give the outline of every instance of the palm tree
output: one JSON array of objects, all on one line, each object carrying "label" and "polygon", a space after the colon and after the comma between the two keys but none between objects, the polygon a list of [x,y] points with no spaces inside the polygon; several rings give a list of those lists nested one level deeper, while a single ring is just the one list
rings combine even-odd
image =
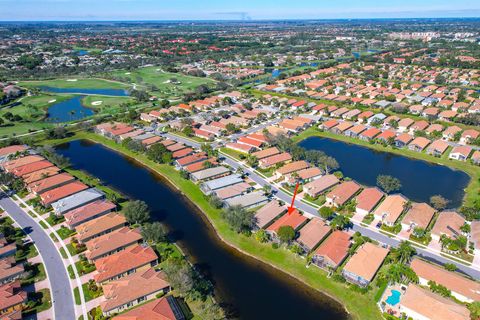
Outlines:
[{"label": "palm tree", "polygon": [[403,240],[395,250],[396,260],[400,263],[405,264],[409,262],[411,258],[416,252],[416,251],[409,242]]},{"label": "palm tree", "polygon": [[346,228],[350,223],[350,219],[346,216],[339,214],[332,219],[330,226],[334,229],[341,230]]}]

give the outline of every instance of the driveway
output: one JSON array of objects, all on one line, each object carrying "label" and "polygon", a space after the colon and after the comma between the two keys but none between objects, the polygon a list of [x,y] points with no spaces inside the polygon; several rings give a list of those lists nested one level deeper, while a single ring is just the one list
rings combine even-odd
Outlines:
[{"label": "driveway", "polygon": [[51,286],[52,301],[56,320],[69,320],[76,319],[74,306],[73,293],[68,275],[64,267],[63,261],[61,256],[54,244],[44,230],[10,198],[6,196],[4,192],[0,192],[0,205],[9,215],[30,237],[37,247],[39,252],[42,256]]}]

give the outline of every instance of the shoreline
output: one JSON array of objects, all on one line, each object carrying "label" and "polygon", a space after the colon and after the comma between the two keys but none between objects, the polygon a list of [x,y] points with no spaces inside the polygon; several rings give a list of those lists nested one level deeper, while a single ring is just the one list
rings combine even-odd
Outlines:
[{"label": "shoreline", "polygon": [[[463,189],[464,193],[461,206],[468,206],[473,203],[473,199],[469,199],[475,196],[476,189],[480,187],[480,175],[474,171],[480,172],[480,166],[478,169],[469,163],[456,160],[451,160],[445,157],[446,153],[441,157],[438,158],[425,153],[408,150],[401,148],[394,149],[392,148],[388,149],[378,144],[371,144],[362,140],[352,138],[325,131],[320,131],[315,127],[311,127],[291,139],[297,144],[309,138],[316,137],[337,141],[369,149],[370,151],[381,152],[403,157],[418,161],[423,161],[430,165],[436,165],[446,167],[452,170],[462,172],[469,176],[469,181],[467,186]],[[445,163],[448,161],[452,161],[452,163]]]},{"label": "shoreline", "polygon": [[262,263],[276,270],[289,277],[291,281],[298,281],[309,289],[314,290],[336,302],[345,312],[349,319],[360,319],[347,308],[346,304],[337,297],[332,294],[310,285],[304,280],[299,278],[291,272],[284,270],[272,263],[265,260],[264,259],[246,251],[225,239],[217,229],[212,218],[179,187],[175,185],[175,184],[169,177],[148,165],[141,160],[133,157],[117,149],[89,137],[76,138],[75,136],[65,141],[62,141],[58,144],[66,143],[77,140],[86,140],[92,143],[99,144],[139,164],[165,181],[167,186],[174,191],[179,193],[184,197],[188,199],[188,204],[201,213],[199,217],[206,222],[208,222],[207,227],[220,240],[221,244],[249,258]]}]

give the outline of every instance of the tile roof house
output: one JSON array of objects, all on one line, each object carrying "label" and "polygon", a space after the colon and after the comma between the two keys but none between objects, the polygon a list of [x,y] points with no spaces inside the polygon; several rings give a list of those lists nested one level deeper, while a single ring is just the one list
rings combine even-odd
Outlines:
[{"label": "tile roof house", "polygon": [[105,300],[99,304],[104,316],[109,316],[115,313],[118,313],[144,302],[153,299],[157,294],[166,293],[170,290],[170,285],[166,280],[165,274],[161,271],[157,271],[153,268],[150,268],[144,271],[131,274],[117,280],[112,281],[102,286],[105,298]]},{"label": "tile roof house", "polygon": [[222,200],[224,200],[232,198],[239,196],[243,194],[252,188],[248,183],[244,182],[237,184],[220,189],[219,189],[215,191],[216,196]]},{"label": "tile roof house", "polygon": [[389,226],[393,226],[396,222],[405,209],[405,205],[407,204],[408,200],[403,196],[399,194],[395,195],[388,195],[380,205],[375,209],[374,214],[377,219]]},{"label": "tile roof house", "polygon": [[448,149],[449,145],[446,141],[442,140],[439,139],[432,142],[427,148],[426,152],[429,154],[439,157],[443,155],[447,149]]},{"label": "tile roof house", "polygon": [[22,176],[23,181],[27,184],[33,183],[33,182],[44,179],[44,178],[52,176],[57,174],[61,171],[59,167],[53,166],[54,167],[50,167],[36,171],[26,175]]},{"label": "tile roof house", "polygon": [[73,181],[62,186],[52,189],[41,194],[40,197],[44,205],[49,205],[59,200],[81,191],[88,189],[88,186],[83,183],[79,181]]},{"label": "tile roof house", "polygon": [[24,145],[12,145],[6,147],[0,148],[0,159],[4,159],[8,157],[10,155],[12,155],[23,152],[28,150],[28,147]]},{"label": "tile roof house", "polygon": [[431,235],[434,240],[439,241],[442,234],[444,234],[450,238],[455,238],[461,235],[463,233],[460,229],[465,223],[465,219],[461,215],[456,212],[452,211],[444,211],[439,214],[431,231]]},{"label": "tile roof house", "polygon": [[279,154],[280,152],[277,147],[273,147],[269,148],[252,153],[252,157],[253,156],[257,158],[257,160],[259,160],[272,156]]},{"label": "tile roof house", "polygon": [[418,275],[420,285],[428,286],[428,282],[431,281],[444,286],[451,291],[453,296],[457,299],[463,302],[470,303],[474,301],[480,301],[480,283],[470,279],[456,272],[449,271],[442,267],[417,258],[414,258],[411,263],[410,266],[414,272]]},{"label": "tile roof house", "polygon": [[316,250],[312,258],[312,263],[323,269],[336,269],[345,259],[348,255],[349,249],[351,245],[350,238],[351,240],[351,235],[346,232],[337,230],[332,232],[330,236],[324,241],[321,244]]},{"label": "tile roof house", "polygon": [[376,128],[370,128],[366,130],[359,134],[359,138],[362,140],[369,141],[373,139],[382,132],[380,130]]},{"label": "tile roof house", "polygon": [[131,310],[114,317],[112,320],[184,320],[186,319],[183,313],[174,296],[168,294],[168,296],[149,302]]},{"label": "tile roof house", "polygon": [[70,211],[65,214],[66,223],[69,228],[72,229],[81,224],[106,214],[110,212],[116,208],[115,204],[109,201],[103,200],[98,200],[80,207]]},{"label": "tile roof house", "polygon": [[318,244],[326,238],[331,232],[331,228],[322,219],[314,217],[303,226],[299,231],[299,235],[296,241],[304,251],[304,252],[308,253],[316,248]]},{"label": "tile roof house", "polygon": [[76,238],[82,243],[84,243],[90,240],[105,234],[121,228],[126,225],[126,220],[123,215],[112,212],[94,219],[83,223],[75,227],[77,234]]},{"label": "tile roof house", "polygon": [[0,165],[4,170],[8,172],[12,172],[12,170],[18,167],[30,164],[38,161],[45,160],[45,158],[39,155],[29,155],[22,157],[2,163]]},{"label": "tile roof house", "polygon": [[47,191],[52,189],[66,184],[76,179],[71,175],[67,173],[61,173],[59,174],[53,175],[44,179],[39,180],[27,185],[27,189],[31,192],[35,194],[40,194]]},{"label": "tile roof house", "polygon": [[386,195],[376,187],[372,187],[370,188],[366,188],[362,191],[360,193],[356,198],[356,213],[363,215],[366,215],[373,211],[373,210],[383,198]]},{"label": "tile roof house", "polygon": [[16,176],[18,177],[22,177],[26,175],[30,174],[36,171],[44,169],[51,167],[54,167],[53,163],[50,162],[46,160],[40,160],[42,161],[38,161],[18,167],[15,168],[10,171],[12,173]]},{"label": "tile roof house", "polygon": [[14,257],[10,256],[0,260],[0,285],[2,285],[13,281],[23,277],[25,274],[25,269],[22,263],[17,264]]},{"label": "tile roof house", "polygon": [[27,292],[22,289],[21,285],[20,280],[16,280],[16,281],[0,286],[0,318],[6,318],[8,315],[20,310],[21,312],[23,304],[27,302]]},{"label": "tile roof house", "polygon": [[254,216],[255,218],[255,223],[258,228],[264,228],[269,225],[272,221],[287,211],[286,205],[281,205],[278,200],[273,200],[255,212]]},{"label": "tile roof house", "polygon": [[473,149],[471,147],[467,146],[457,145],[452,150],[449,155],[449,158],[461,161],[466,161],[471,153]]},{"label": "tile roof house", "polygon": [[276,170],[275,175],[276,173],[277,178],[279,178],[286,175],[309,167],[308,163],[302,160],[301,161],[297,161],[289,163]]},{"label": "tile roof house", "polygon": [[339,207],[343,205],[349,201],[356,194],[361,190],[361,186],[353,181],[348,181],[342,183],[334,188],[333,190],[326,195],[326,205],[331,206]]},{"label": "tile roof house", "polygon": [[298,230],[308,219],[304,216],[300,214],[298,210],[294,210],[292,213],[288,214],[288,213],[283,215],[266,229],[267,232],[275,241],[277,233],[280,227],[285,226],[291,226],[294,230]]},{"label": "tile roof house", "polygon": [[150,247],[144,247],[140,245],[127,248],[127,249],[105,257],[95,261],[97,272],[94,276],[94,279],[97,283],[102,284],[122,278],[133,273],[147,270],[157,264],[157,256],[154,250]]},{"label": "tile roof house", "polygon": [[424,137],[418,137],[409,143],[408,148],[413,151],[421,152],[422,151],[430,144],[430,140]]},{"label": "tile roof house", "polygon": [[407,133],[402,133],[395,138],[394,141],[396,147],[401,148],[406,146],[414,139],[413,136]]},{"label": "tile roof house", "polygon": [[417,227],[424,229],[426,229],[432,220],[435,213],[435,209],[425,203],[412,203],[411,208],[407,212],[402,221],[402,229],[413,229]]},{"label": "tile roof house", "polygon": [[338,178],[334,175],[332,174],[328,174],[317,179],[304,185],[303,187],[303,191],[310,196],[314,198],[334,186],[340,182]]},{"label": "tile roof house", "polygon": [[455,320],[470,320],[470,313],[466,307],[432,292],[430,290],[424,289],[416,285],[410,284],[407,288],[399,303],[399,308],[401,313],[405,313],[406,316],[415,319]]},{"label": "tile roof house", "polygon": [[286,152],[282,153],[281,153],[266,157],[259,160],[259,167],[263,169],[266,169],[283,162],[289,162],[293,159],[292,158],[290,154]]},{"label": "tile roof house", "polygon": [[87,250],[85,253],[85,257],[91,262],[104,257],[118,252],[135,245],[142,241],[142,236],[139,228],[133,229],[128,228],[130,227],[124,227],[117,230],[103,235],[93,239],[85,243]]},{"label": "tile roof house", "polygon": [[357,249],[357,250],[343,268],[342,274],[347,281],[358,285],[365,288],[373,279],[389,252],[389,250],[378,246],[366,241],[360,248]]}]

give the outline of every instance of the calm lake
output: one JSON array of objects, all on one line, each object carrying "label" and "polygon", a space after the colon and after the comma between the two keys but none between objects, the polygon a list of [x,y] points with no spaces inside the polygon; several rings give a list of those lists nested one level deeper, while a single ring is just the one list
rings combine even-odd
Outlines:
[{"label": "calm lake", "polygon": [[215,285],[217,299],[232,313],[234,318],[253,320],[258,319],[337,319],[349,319],[341,305],[324,295],[305,286],[294,279],[264,264],[243,255],[223,244],[197,209],[190,204],[188,200],[179,193],[173,190],[157,175],[134,161],[100,145],[84,141],[75,141],[58,147],[57,152],[69,158],[74,167],[88,172],[132,199],[141,199],[149,205],[154,219],[163,222],[169,229],[172,236],[187,254],[190,261],[194,263],[204,275],[208,277]]},{"label": "calm lake", "polygon": [[83,119],[94,114],[93,110],[83,106],[81,101],[84,96],[75,96],[75,97],[61,102],[55,103],[48,108],[48,116],[46,119],[46,121],[55,123],[66,122]]},{"label": "calm lake", "polygon": [[84,88],[62,88],[45,86],[41,86],[40,89],[47,92],[55,93],[74,94],[95,95],[118,96],[129,96],[128,91],[123,89],[94,89],[88,88],[90,89]]},{"label": "calm lake", "polygon": [[320,150],[333,157],[337,160],[344,175],[353,179],[364,185],[372,186],[376,185],[376,179],[379,174],[391,175],[401,180],[402,186],[401,193],[413,201],[424,202],[429,202],[429,198],[433,195],[441,195],[450,201],[449,207],[454,208],[461,206],[465,188],[468,184],[470,179],[466,173],[451,169],[447,167],[384,152],[379,152],[368,148],[331,139],[319,137],[309,137],[298,144],[307,149]]}]

